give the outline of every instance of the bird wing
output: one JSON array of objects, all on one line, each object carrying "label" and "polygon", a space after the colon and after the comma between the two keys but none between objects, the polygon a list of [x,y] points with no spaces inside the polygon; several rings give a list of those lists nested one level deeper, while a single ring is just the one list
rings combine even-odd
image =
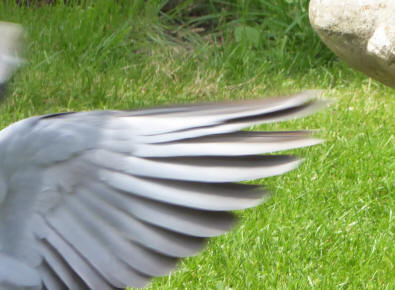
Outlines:
[{"label": "bird wing", "polygon": [[[27,119],[13,125],[0,132],[0,187],[0,255],[0,277],[7,277],[19,268],[28,274],[19,277],[7,278],[15,285],[31,286],[39,280],[46,289],[114,289],[128,286],[143,287],[152,277],[167,275],[176,265],[177,259],[197,254],[203,247],[207,238],[220,235],[231,229],[237,219],[228,211],[244,209],[258,205],[267,191],[258,186],[237,183],[243,181],[282,174],[297,167],[301,160],[288,155],[269,155],[269,153],[317,144],[322,141],[311,137],[308,131],[266,132],[253,132],[240,130],[255,124],[281,121],[306,115],[325,104],[315,99],[316,91],[307,91],[290,97],[228,103],[195,105],[134,111],[103,111],[57,114]],[[14,260],[11,268],[5,267],[4,262]]]}]

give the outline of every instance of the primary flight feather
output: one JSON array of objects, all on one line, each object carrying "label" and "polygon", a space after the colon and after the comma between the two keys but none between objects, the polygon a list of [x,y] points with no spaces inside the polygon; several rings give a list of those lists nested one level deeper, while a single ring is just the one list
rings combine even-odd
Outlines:
[{"label": "primary flight feather", "polygon": [[[121,289],[127,286],[144,287],[152,277],[167,275],[175,266],[178,258],[195,255],[203,248],[206,238],[220,235],[231,229],[236,219],[229,211],[243,209],[258,205],[266,193],[262,188],[237,182],[282,174],[297,167],[301,160],[288,155],[267,155],[274,152],[313,145],[321,142],[306,131],[268,132],[240,131],[252,125],[286,120],[310,114],[326,103],[315,99],[317,91],[306,91],[289,97],[238,102],[183,106],[135,111],[102,111],[56,114],[29,118],[18,122],[0,131],[0,287],[7,289]],[[0,26],[0,82],[3,87],[19,62],[17,37],[21,30],[18,26],[2,22]]]}]

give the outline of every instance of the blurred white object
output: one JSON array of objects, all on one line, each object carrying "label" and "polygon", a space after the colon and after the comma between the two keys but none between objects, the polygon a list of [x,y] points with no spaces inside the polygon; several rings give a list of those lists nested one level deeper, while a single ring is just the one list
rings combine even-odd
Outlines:
[{"label": "blurred white object", "polygon": [[311,0],[309,12],[311,24],[326,45],[352,67],[363,72],[369,76],[391,87],[395,88],[395,0]]},{"label": "blurred white object", "polygon": [[17,68],[22,62],[22,60],[20,57],[21,45],[23,30],[19,24],[15,24],[6,22],[0,22],[0,84],[5,83],[11,76]]}]

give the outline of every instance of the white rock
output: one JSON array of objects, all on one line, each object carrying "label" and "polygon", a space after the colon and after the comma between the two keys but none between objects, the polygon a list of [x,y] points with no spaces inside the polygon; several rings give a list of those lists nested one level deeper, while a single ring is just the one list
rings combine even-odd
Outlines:
[{"label": "white rock", "polygon": [[326,45],[336,53],[341,58],[353,67],[391,87],[395,88],[395,0],[311,0],[309,10],[310,21],[313,27]]}]

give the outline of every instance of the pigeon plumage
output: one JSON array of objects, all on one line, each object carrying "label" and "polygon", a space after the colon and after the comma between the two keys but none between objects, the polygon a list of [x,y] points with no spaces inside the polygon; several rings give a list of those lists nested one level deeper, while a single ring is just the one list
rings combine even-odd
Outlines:
[{"label": "pigeon plumage", "polygon": [[[268,132],[253,132],[241,130],[256,124],[282,121],[310,114],[326,103],[315,99],[317,91],[306,91],[289,97],[236,102],[182,106],[134,111],[99,111],[55,114],[29,118],[18,122],[0,131],[0,284],[7,289],[121,289],[127,286],[144,287],[152,277],[167,275],[175,266],[178,258],[196,255],[203,247],[207,238],[220,235],[231,229],[236,219],[229,211],[248,208],[259,205],[266,193],[261,187],[237,182],[282,174],[297,167],[301,160],[289,155],[271,155],[267,153],[314,145],[321,142],[306,131]],[[15,37],[1,37],[0,74],[6,82],[17,63],[14,52],[4,49]],[[3,23],[0,32],[13,27]]]}]

